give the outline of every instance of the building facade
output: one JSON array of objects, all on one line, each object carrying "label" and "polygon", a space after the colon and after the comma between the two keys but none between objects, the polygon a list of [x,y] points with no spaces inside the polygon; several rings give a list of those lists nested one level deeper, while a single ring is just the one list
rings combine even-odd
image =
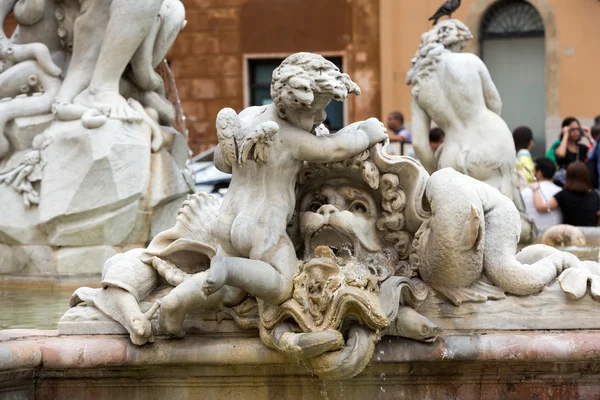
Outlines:
[{"label": "building facade", "polygon": [[[268,101],[268,84],[270,72],[285,56],[298,51],[319,52],[335,62],[364,89],[361,97],[349,100],[344,107],[329,110],[332,128],[342,121],[346,123],[372,116],[384,118],[390,111],[399,110],[404,113],[410,126],[410,89],[404,81],[422,34],[431,26],[428,20],[443,0],[184,0],[187,9],[189,24],[181,34],[170,56],[170,61],[176,75],[191,134],[192,147],[196,153],[216,143],[214,123],[217,112],[226,105],[238,110]],[[521,125],[532,126],[537,144],[533,154],[539,155],[559,136],[561,119],[572,114],[589,125],[600,110],[595,94],[600,88],[596,63],[599,59],[595,41],[600,37],[600,3],[596,0],[463,0],[461,8],[455,15],[469,26],[474,36],[467,51],[478,53],[487,64],[503,98],[504,104],[503,116],[511,128]]]},{"label": "building facade", "polygon": [[363,90],[363,96],[350,98],[344,105],[334,103],[329,110],[329,124],[334,129],[349,122],[381,115],[379,18],[380,14],[377,0],[183,0],[187,11],[188,26],[181,33],[168,59],[176,77],[183,108],[187,116],[187,125],[190,132],[190,144],[195,154],[216,145],[215,117],[221,108],[230,107],[239,112],[245,107],[264,104],[270,100],[269,87],[272,71],[284,58],[293,53],[303,51],[320,53],[339,65],[344,72],[348,72]]},{"label": "building facade", "polygon": [[[528,125],[533,128],[537,144],[533,154],[539,156],[559,137],[561,120],[571,115],[579,118],[583,124],[591,125],[594,117],[600,113],[600,106],[594,94],[600,90],[600,78],[597,66],[600,60],[597,41],[600,36],[600,3],[596,0],[463,0],[461,8],[454,16],[468,25],[474,36],[467,50],[479,54],[487,65],[503,99],[503,117],[512,129],[520,125]],[[382,92],[382,116],[397,108],[409,113],[411,100],[410,90],[403,81],[421,36],[431,25],[427,20],[443,2],[439,0],[380,0],[381,74],[381,86],[387,89]]]}]

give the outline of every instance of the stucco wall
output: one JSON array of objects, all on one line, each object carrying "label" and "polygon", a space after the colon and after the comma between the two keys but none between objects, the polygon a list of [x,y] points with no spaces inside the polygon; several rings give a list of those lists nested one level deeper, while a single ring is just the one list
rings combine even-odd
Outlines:
[{"label": "stucco wall", "polygon": [[187,116],[191,148],[197,153],[216,144],[215,119],[219,110],[224,107],[231,107],[239,111],[244,108],[244,92],[247,88],[244,79],[246,57],[251,56],[265,56],[284,57],[294,52],[305,51],[340,55],[344,57],[344,68],[363,89],[364,95],[348,101],[346,120],[352,121],[378,115],[381,111],[379,47],[379,17],[378,0],[280,0],[276,2],[264,0],[182,0],[186,7],[188,24],[177,40],[169,58],[179,87],[183,108]]},{"label": "stucco wall", "polygon": [[[556,135],[555,126],[565,116],[574,115],[582,119],[584,123],[589,123],[591,118],[600,113],[600,108],[595,95],[600,89],[600,76],[597,66],[600,62],[597,40],[600,36],[600,3],[595,0],[532,0],[531,3],[537,7],[546,22],[547,42],[547,69],[549,73],[548,87],[547,122],[549,134]],[[382,94],[382,116],[395,109],[403,110],[410,121],[410,89],[403,81],[410,66],[410,60],[418,47],[421,34],[430,28],[430,24],[427,20],[442,3],[438,0],[380,0],[381,20],[382,84],[385,89]],[[495,0],[463,0],[461,8],[454,16],[466,22],[476,35],[482,15]],[[475,38],[470,50],[477,50],[478,45]],[[548,21],[554,20],[553,26],[548,26]],[[551,58],[551,51],[556,52]]]}]

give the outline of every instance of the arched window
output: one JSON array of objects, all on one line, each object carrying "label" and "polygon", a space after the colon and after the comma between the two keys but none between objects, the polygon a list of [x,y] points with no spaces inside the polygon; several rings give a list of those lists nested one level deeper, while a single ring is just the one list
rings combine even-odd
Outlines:
[{"label": "arched window", "polygon": [[480,39],[482,44],[485,40],[498,39],[521,38],[544,37],[544,23],[541,16],[534,6],[527,2],[522,0],[502,0],[493,4],[486,12],[482,20],[480,31]]}]

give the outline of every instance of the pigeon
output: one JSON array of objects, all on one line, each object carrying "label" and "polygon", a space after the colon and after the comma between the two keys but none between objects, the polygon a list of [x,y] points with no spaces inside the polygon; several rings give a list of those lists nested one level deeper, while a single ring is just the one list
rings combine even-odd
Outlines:
[{"label": "pigeon", "polygon": [[445,2],[436,12],[429,20],[434,20],[433,25],[436,25],[439,19],[444,16],[449,16],[450,19],[453,13],[459,8],[461,4],[461,0],[446,0]]}]

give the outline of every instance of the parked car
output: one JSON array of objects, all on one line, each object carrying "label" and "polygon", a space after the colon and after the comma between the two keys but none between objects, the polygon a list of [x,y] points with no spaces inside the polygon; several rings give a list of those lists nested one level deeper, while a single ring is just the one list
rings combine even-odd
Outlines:
[{"label": "parked car", "polygon": [[214,166],[214,154],[216,146],[192,158],[192,166],[195,176],[195,191],[200,192],[215,193],[224,196],[224,195],[228,188],[231,180],[231,175],[220,171]]}]

